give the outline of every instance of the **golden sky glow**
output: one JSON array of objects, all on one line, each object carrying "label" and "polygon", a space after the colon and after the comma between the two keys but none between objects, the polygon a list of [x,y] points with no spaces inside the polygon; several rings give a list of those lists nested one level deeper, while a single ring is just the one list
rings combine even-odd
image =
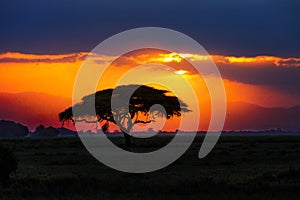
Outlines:
[{"label": "golden sky glow", "polygon": [[[43,55],[14,53],[9,52],[0,55],[0,70],[1,74],[0,85],[0,91],[11,92],[42,92],[67,97],[71,97],[73,84],[78,70],[87,53],[79,53],[56,55]],[[113,63],[111,68],[106,73],[108,78],[101,81],[104,88],[111,87],[109,82],[113,82],[127,70],[132,66],[148,63],[167,63],[175,69],[175,75],[184,75],[192,80],[198,78],[191,73],[191,69],[186,69],[182,67],[182,58],[189,60],[206,61],[209,57],[199,55],[184,53],[160,53],[154,54],[150,52],[144,52],[141,54],[127,55],[117,62]],[[240,63],[242,68],[245,65],[253,67],[259,67],[270,64],[280,67],[300,67],[300,58],[283,58],[271,56],[243,57],[212,55],[212,58],[218,66],[223,63],[230,64]],[[259,94],[266,90],[271,90],[263,87],[234,82],[233,80],[226,80],[227,88],[239,88],[234,85],[252,88],[253,93]],[[255,96],[248,92],[247,94],[240,93],[234,97],[230,95],[232,99],[237,101],[241,100],[255,103],[259,103],[258,100],[254,100]],[[95,65],[100,65],[105,62],[111,62],[116,57],[101,55],[94,55],[95,59]],[[153,70],[153,74],[165,70],[162,68],[156,68],[147,70],[147,74]],[[277,92],[271,91],[273,95],[280,96]],[[290,99],[287,103],[292,102]],[[231,93],[235,93],[231,89]],[[243,96],[243,99],[238,98]]]},{"label": "golden sky glow", "polygon": [[[87,53],[78,53],[55,55],[43,55],[15,53],[9,52],[0,54],[0,70],[1,74],[0,87],[0,91],[11,92],[42,92],[67,97],[71,97],[73,84],[78,70]],[[127,70],[133,66],[149,63],[167,63],[175,69],[175,75],[184,75],[192,80],[196,78],[191,72],[191,68],[186,69],[186,65],[181,58],[188,60],[205,61],[209,58],[206,56],[184,53],[156,53],[143,51],[143,54],[126,55],[117,62],[113,63],[111,67],[106,73],[109,78],[105,79],[105,84],[102,80],[103,87],[112,87],[110,83],[112,79],[117,78]],[[279,67],[300,67],[300,58],[283,58],[271,56],[242,57],[211,55],[212,58],[220,68],[222,64],[239,64],[240,67],[246,66],[257,67],[261,67],[265,65],[272,64]],[[268,89],[262,87],[235,82],[230,80],[226,80],[227,88],[236,88],[235,85],[251,87],[253,92],[258,91],[262,92]],[[94,55],[95,63],[96,67],[100,63],[110,62],[116,58],[114,56]],[[150,70],[154,74],[163,71],[163,68],[158,67]],[[249,94],[249,102],[253,102],[253,96]],[[236,97],[232,99],[241,100]],[[244,101],[248,97],[243,97]],[[232,94],[235,91],[230,90]],[[283,101],[287,103],[292,101]],[[144,73],[150,73],[148,71]],[[257,101],[252,103],[258,103]],[[280,94],[275,95],[279,96]]]}]

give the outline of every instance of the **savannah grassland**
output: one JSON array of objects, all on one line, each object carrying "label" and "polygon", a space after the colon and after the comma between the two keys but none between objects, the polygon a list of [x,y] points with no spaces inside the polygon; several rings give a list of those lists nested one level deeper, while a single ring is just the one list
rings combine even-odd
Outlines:
[{"label": "savannah grassland", "polygon": [[[144,174],[131,174],[116,171],[105,166],[92,157],[83,146],[79,138],[52,138],[0,139],[0,145],[12,150],[18,161],[18,169],[12,177],[11,186],[4,188],[0,188],[0,199],[299,199],[300,195],[300,136],[257,136],[247,137],[229,136],[221,137],[218,143],[210,154],[202,160],[198,159],[198,153],[203,137],[198,136],[193,144],[183,156],[168,167],[158,171]],[[160,147],[168,142],[172,138],[163,137],[134,142],[137,146],[131,147],[131,151],[150,151]],[[113,142],[121,146],[124,138],[112,138]]]}]

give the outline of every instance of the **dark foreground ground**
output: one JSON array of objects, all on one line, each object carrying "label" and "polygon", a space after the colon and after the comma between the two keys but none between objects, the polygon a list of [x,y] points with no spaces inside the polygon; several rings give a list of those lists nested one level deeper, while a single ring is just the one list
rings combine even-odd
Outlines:
[{"label": "dark foreground ground", "polygon": [[[0,145],[10,149],[14,152],[18,160],[18,168],[12,179],[11,185],[6,188],[0,188],[0,199],[158,199],[276,199],[299,199],[300,195],[300,136],[271,136],[249,137],[227,136],[221,138],[212,152],[205,158],[200,160],[197,156],[203,137],[197,137],[194,143],[184,155],[174,163],[166,168],[158,171],[144,174],[129,174],[116,171],[105,166],[93,158],[85,149],[78,138],[36,139],[0,139]],[[138,151],[147,151],[158,147],[169,140],[169,138],[159,138],[144,142],[136,141],[137,146],[133,148]],[[122,138],[112,138],[118,145],[123,142]]]}]

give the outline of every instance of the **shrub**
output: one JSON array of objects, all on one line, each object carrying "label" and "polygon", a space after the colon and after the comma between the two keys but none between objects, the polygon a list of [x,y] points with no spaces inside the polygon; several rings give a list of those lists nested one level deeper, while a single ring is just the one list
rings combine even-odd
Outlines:
[{"label": "shrub", "polygon": [[5,148],[0,146],[0,184],[4,187],[8,186],[10,183],[10,178],[11,174],[15,172],[17,169],[17,161],[13,153],[9,150]]}]

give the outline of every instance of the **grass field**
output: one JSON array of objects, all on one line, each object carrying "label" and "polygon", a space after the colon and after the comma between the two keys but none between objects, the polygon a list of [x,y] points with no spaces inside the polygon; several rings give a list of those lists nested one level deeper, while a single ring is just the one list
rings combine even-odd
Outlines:
[{"label": "grass field", "polygon": [[[183,156],[168,167],[158,171],[144,174],[130,174],[116,171],[105,166],[92,157],[83,146],[78,138],[35,139],[31,138],[21,139],[0,139],[0,145],[12,150],[17,158],[18,162],[18,168],[12,179],[12,184],[6,188],[0,188],[0,199],[154,199],[272,199],[299,199],[300,195],[300,136],[267,136],[249,137],[227,136],[221,138],[216,146],[208,156],[200,160],[197,156],[203,137],[197,137],[193,144]],[[160,146],[168,142],[171,139],[166,137],[143,141],[134,141],[137,145],[133,150],[142,151],[147,151]],[[116,144],[123,144],[123,138],[111,138]]]}]

